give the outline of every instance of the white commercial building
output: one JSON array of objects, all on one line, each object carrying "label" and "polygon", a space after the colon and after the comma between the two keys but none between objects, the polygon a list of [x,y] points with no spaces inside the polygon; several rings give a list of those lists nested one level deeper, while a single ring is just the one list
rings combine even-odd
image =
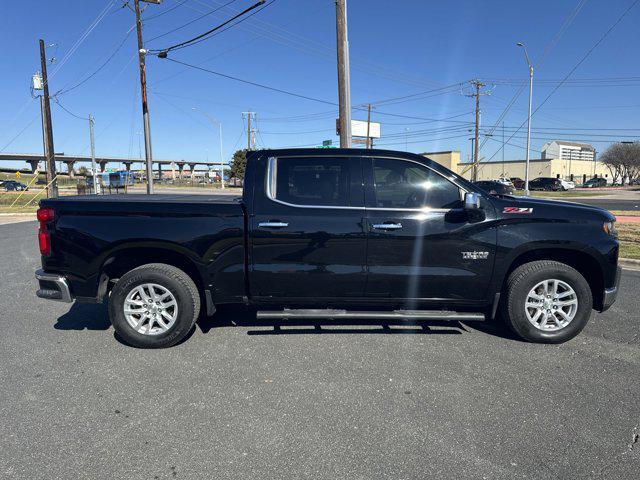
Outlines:
[{"label": "white commercial building", "polygon": [[588,144],[558,140],[554,140],[543,145],[541,159],[579,160],[594,161],[596,157],[596,151],[594,147]]}]

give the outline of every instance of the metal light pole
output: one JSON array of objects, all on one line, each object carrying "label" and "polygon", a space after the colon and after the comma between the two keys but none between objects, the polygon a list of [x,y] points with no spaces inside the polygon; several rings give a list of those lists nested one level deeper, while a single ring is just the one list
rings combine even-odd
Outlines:
[{"label": "metal light pole", "polygon": [[94,126],[95,120],[91,113],[89,116],[90,142],[90,147],[92,163],[92,172],[94,193],[99,196],[100,192],[100,187],[99,183],[97,179],[97,168],[95,158],[94,130]]},{"label": "metal light pole", "polygon": [[527,133],[526,159],[525,174],[525,196],[530,195],[529,186],[529,175],[530,153],[531,124],[532,108],[532,97],[533,79],[534,69],[529,58],[526,47],[521,41],[516,44],[524,49],[526,61],[529,67],[529,106],[528,110]]},{"label": "metal light pole", "polygon": [[198,111],[207,117],[207,119],[215,126],[216,122],[219,126],[220,158],[220,167],[221,185],[221,189],[225,189],[224,180],[224,161],[223,144],[222,129],[222,125],[220,121],[211,116],[207,113],[193,106],[191,110]]}]

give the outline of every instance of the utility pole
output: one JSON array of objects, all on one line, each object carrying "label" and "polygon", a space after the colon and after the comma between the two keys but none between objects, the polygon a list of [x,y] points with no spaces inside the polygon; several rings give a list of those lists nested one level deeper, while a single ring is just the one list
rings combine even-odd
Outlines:
[{"label": "utility pole", "polygon": [[367,133],[366,146],[367,150],[372,148],[372,143],[370,135],[371,114],[371,104],[366,105],[368,109],[367,122]]},{"label": "utility pole", "polygon": [[140,1],[148,3],[159,4],[161,0],[134,0],[134,7],[136,20],[139,66],[140,72],[141,94],[145,143],[145,153],[147,184],[147,194],[154,194],[153,181],[152,158],[152,150],[150,134],[150,125],[147,96],[146,75],[146,66],[145,57],[147,52],[144,48],[142,34],[142,26],[140,6]]},{"label": "utility pole", "polygon": [[474,160],[472,172],[472,181],[477,181],[478,167],[479,141],[479,134],[480,112],[480,104],[481,88],[486,85],[478,80],[475,80],[471,82],[475,89],[475,93],[471,96],[475,97],[475,136],[473,155]]},{"label": "utility pole", "polygon": [[90,142],[90,147],[92,166],[92,173],[94,192],[96,195],[100,195],[100,185],[97,179],[97,169],[95,157],[94,131],[94,124],[95,120],[91,113],[89,115]]},{"label": "utility pole", "polygon": [[503,121],[502,130],[502,144],[503,142],[502,151],[502,175],[504,178],[505,172],[505,125]]},{"label": "utility pole", "polygon": [[222,129],[222,125],[220,121],[218,123],[219,127],[219,131],[220,153],[220,167],[221,185],[221,189],[224,190],[225,189],[224,180],[224,161],[223,146]]},{"label": "utility pole", "polygon": [[251,123],[252,116],[255,124],[256,116],[256,112],[249,111],[245,112],[242,112],[243,120],[246,115],[247,123],[247,150],[255,150],[255,130],[252,129]]},{"label": "utility pole", "polygon": [[347,11],[346,0],[335,0],[336,8],[337,57],[339,109],[339,122],[340,148],[349,148],[351,145],[351,116],[350,83],[349,48],[347,24]]},{"label": "utility pole", "polygon": [[47,62],[44,41],[40,38],[39,43],[40,50],[43,90],[43,95],[41,99],[41,106],[43,118],[43,125],[44,149],[46,169],[47,193],[50,198],[54,198],[58,197],[58,187],[56,174],[53,136],[51,115],[49,91],[47,72]]}]

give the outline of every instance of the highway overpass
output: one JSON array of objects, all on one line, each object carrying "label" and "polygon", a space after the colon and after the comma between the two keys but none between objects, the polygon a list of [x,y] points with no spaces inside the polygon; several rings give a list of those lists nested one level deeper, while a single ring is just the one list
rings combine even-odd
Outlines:
[{"label": "highway overpass", "polygon": [[[220,165],[218,162],[183,160],[157,160],[153,159],[153,167],[161,172],[163,166],[178,169],[181,176],[185,165],[189,167],[190,172],[193,172],[197,166],[204,166],[208,169],[212,167],[219,169]],[[0,162],[26,162],[30,167],[32,172],[35,172],[39,164],[44,167],[44,156],[40,154],[0,153]],[[96,163],[99,167],[101,171],[105,171],[109,163],[123,163],[127,171],[131,170],[132,164],[139,164],[141,169],[144,169],[144,160],[121,157],[96,157]],[[91,164],[92,160],[91,157],[70,155],[55,155],[55,162],[65,162],[70,176],[74,176],[74,169],[76,164],[81,163],[86,163]]]}]

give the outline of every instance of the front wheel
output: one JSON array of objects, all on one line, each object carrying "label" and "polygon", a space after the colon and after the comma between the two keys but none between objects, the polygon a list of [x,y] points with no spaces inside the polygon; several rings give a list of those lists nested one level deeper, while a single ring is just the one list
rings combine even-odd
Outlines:
[{"label": "front wheel", "polygon": [[200,297],[195,283],[185,272],[171,265],[157,263],[140,266],[128,272],[120,278],[112,290],[109,300],[109,317],[117,333],[130,345],[142,348],[162,348],[174,345],[187,336],[199,315],[200,307]]},{"label": "front wheel", "polygon": [[507,280],[505,301],[502,306],[502,314],[510,328],[523,339],[533,342],[544,343],[562,343],[576,336],[586,325],[591,315],[593,301],[590,288],[584,277],[575,269],[558,261],[542,260],[524,264],[514,270]]}]

